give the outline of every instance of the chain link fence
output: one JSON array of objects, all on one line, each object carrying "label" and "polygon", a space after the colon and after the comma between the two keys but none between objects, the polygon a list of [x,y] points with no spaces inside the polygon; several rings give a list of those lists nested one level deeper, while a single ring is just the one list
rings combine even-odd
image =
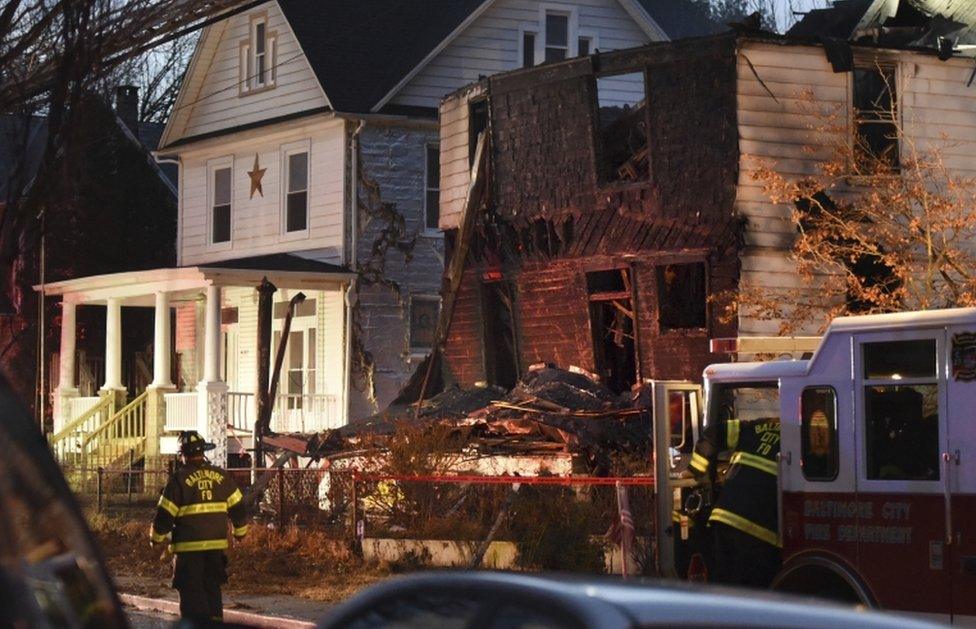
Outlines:
[{"label": "chain link fence", "polygon": [[[251,514],[255,520],[276,527],[312,527],[340,538],[356,540],[367,554],[375,551],[379,560],[456,565],[479,562],[492,544],[503,544],[511,556],[501,567],[590,572],[619,571],[622,555],[631,557],[627,569],[633,573],[651,574],[654,562],[654,496],[652,479],[645,477],[609,478],[573,477],[398,476],[288,467],[271,469],[232,469],[228,470],[245,493],[259,479],[266,481],[263,497]],[[64,471],[81,501],[95,511],[149,518],[170,472],[166,470],[68,469]],[[460,547],[451,561],[430,556],[433,542]]]}]

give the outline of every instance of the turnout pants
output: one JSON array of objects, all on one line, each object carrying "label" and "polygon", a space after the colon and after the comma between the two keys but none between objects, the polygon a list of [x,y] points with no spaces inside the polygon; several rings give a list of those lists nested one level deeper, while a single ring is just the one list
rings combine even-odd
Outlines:
[{"label": "turnout pants", "polygon": [[179,592],[180,604],[180,613],[183,618],[207,621],[222,620],[222,603],[221,586],[226,580],[226,556],[222,550],[177,553],[175,560],[173,586]]},{"label": "turnout pants", "polygon": [[780,549],[744,532],[719,522],[711,522],[710,526],[713,530],[714,569],[708,581],[722,584],[764,588],[768,587],[778,571],[781,564],[781,553]]}]

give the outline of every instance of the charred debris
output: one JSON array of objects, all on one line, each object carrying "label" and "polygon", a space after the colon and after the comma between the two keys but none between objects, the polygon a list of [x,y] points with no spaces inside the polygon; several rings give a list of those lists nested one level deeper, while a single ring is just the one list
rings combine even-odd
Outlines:
[{"label": "charred debris", "polygon": [[561,369],[548,364],[532,365],[524,376],[508,391],[496,386],[482,384],[465,388],[452,384],[436,395],[421,402],[394,404],[381,413],[337,429],[314,435],[276,435],[265,437],[264,444],[281,452],[318,460],[338,461],[368,453],[368,457],[382,454],[397,431],[405,427],[422,438],[424,434],[438,432],[437,443],[464,453],[466,459],[505,457],[561,455],[571,457],[573,472],[597,475],[611,475],[614,460],[622,456],[631,461],[645,461],[650,468],[651,422],[649,412],[649,398],[641,388],[619,394],[600,383],[595,376],[579,368]]}]

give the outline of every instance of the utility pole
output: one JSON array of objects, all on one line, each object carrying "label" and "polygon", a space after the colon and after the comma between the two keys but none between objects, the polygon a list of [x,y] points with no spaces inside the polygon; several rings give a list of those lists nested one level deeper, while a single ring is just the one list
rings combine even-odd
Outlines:
[{"label": "utility pole", "polygon": [[273,307],[273,297],[277,289],[265,276],[257,289],[259,295],[258,312],[257,382],[255,394],[256,406],[256,419],[253,431],[253,451],[252,468],[259,468],[264,466],[264,455],[262,441],[264,424],[260,421],[264,416],[270,416],[270,407],[273,401],[269,395],[269,389],[271,358],[271,346]]}]

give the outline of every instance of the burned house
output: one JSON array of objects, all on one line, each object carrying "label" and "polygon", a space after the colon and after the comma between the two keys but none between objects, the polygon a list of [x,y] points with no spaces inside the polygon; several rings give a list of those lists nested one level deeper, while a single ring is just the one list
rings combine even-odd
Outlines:
[{"label": "burned house", "polygon": [[[510,388],[529,365],[539,362],[575,365],[594,372],[613,390],[624,391],[643,378],[696,378],[709,361],[708,338],[736,334],[736,323],[721,320],[722,304],[710,302],[735,287],[739,274],[740,227],[734,213],[737,167],[735,38],[721,37],[608,53],[495,76],[446,98],[441,105],[441,227],[449,233],[455,254],[466,249],[467,259],[456,295],[445,296],[445,309],[453,309],[443,354],[448,371],[462,386],[481,381]],[[486,137],[481,177],[485,178],[483,202],[471,198],[469,169],[476,160],[477,138]]]},{"label": "burned house", "polygon": [[[870,38],[838,26],[822,38],[815,23],[802,24],[788,36],[743,32],[655,44],[495,75],[448,96],[441,104],[441,228],[448,234],[449,254],[442,322],[444,373],[464,387],[480,382],[509,387],[534,363],[547,362],[594,371],[613,390],[624,391],[643,379],[699,379],[703,368],[726,357],[709,353],[709,338],[777,334],[781,322],[727,309],[739,286],[796,287],[803,283],[789,254],[797,231],[791,220],[792,205],[772,201],[755,175],[764,160],[788,178],[813,174],[836,145],[857,136],[896,162],[904,148],[890,128],[899,124],[906,142],[920,148],[937,144],[948,132],[959,145],[948,154],[947,170],[965,177],[976,172],[972,143],[976,141],[975,92],[968,40],[940,37],[905,42]],[[838,112],[845,125],[825,131],[817,120],[817,111]],[[880,17],[858,4],[862,20],[881,20],[881,33],[900,13]],[[926,13],[929,27],[945,20]]]}]

